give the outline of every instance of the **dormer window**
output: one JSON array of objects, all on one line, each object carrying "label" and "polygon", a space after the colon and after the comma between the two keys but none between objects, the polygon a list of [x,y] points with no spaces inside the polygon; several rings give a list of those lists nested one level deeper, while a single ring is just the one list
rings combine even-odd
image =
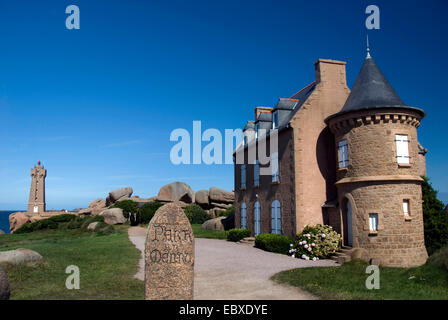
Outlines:
[{"label": "dormer window", "polygon": [[273,114],[272,129],[277,129],[278,127],[278,111],[275,111]]}]

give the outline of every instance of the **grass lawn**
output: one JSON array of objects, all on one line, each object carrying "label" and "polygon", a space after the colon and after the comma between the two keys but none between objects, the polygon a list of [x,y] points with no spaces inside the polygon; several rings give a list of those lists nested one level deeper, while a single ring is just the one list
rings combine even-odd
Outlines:
[{"label": "grass lawn", "polygon": [[200,238],[219,239],[227,239],[227,233],[226,231],[214,230],[205,230],[201,228],[202,224],[192,224],[193,233],[195,238]]},{"label": "grass lawn", "polygon": [[285,283],[302,288],[324,299],[360,299],[364,300],[371,299],[397,299],[401,300],[414,299],[448,299],[448,272],[445,266],[428,263],[423,266],[416,268],[380,268],[380,290],[367,290],[364,283],[369,275],[365,273],[367,264],[361,261],[351,261],[340,267],[327,267],[296,269],[282,272],[273,276],[272,279],[280,283]]},{"label": "grass lawn", "polygon": [[[116,233],[101,236],[76,230],[55,230],[41,231],[25,234],[1,235],[0,251],[12,250],[19,248],[26,248],[37,251],[44,257],[43,261],[34,264],[10,265],[3,265],[8,276],[11,288],[11,299],[144,299],[144,283],[132,277],[137,271],[140,253],[128,239],[127,228],[123,226],[118,228]],[[68,290],[65,286],[65,282],[69,274],[64,273],[68,265],[77,265],[80,270],[80,290]]]}]

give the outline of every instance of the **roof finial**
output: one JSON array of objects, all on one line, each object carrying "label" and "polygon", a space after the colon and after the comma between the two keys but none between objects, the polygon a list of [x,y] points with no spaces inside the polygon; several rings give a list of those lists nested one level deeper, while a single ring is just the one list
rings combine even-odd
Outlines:
[{"label": "roof finial", "polygon": [[366,59],[370,59],[371,58],[370,51],[369,41],[368,34],[367,35],[367,55]]}]

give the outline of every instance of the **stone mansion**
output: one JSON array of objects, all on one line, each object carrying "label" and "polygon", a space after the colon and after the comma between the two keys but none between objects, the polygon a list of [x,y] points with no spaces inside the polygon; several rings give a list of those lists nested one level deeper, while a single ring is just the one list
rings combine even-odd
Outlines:
[{"label": "stone mansion", "polygon": [[[235,150],[234,157],[241,157],[244,161],[235,161],[235,226],[249,228],[254,236],[263,233],[274,233],[293,236],[307,225],[329,224],[342,236],[344,245],[366,249],[371,258],[379,259],[382,265],[405,267],[423,265],[427,258],[424,237],[422,205],[421,176],[426,175],[425,160],[426,151],[418,142],[417,129],[425,113],[422,109],[406,105],[391,86],[368,52],[366,59],[351,91],[347,88],[345,62],[320,59],[315,63],[316,80],[289,98],[280,98],[274,108],[266,107],[255,107],[255,121],[248,121],[244,129],[244,142]],[[278,152],[272,153],[270,162],[270,175],[260,174],[262,168],[269,165],[257,160],[249,160],[250,149],[258,147],[261,141],[265,141],[269,156],[270,129],[276,129],[278,140]],[[265,135],[261,129],[269,130]]]}]

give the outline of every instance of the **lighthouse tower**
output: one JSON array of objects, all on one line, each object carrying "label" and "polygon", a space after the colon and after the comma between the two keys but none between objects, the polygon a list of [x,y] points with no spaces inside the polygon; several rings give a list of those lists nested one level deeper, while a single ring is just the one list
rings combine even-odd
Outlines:
[{"label": "lighthouse tower", "polygon": [[40,214],[44,213],[46,209],[45,196],[45,187],[46,169],[42,166],[39,160],[38,163],[35,167],[31,169],[31,178],[32,176],[31,186],[27,212],[33,214]]}]

